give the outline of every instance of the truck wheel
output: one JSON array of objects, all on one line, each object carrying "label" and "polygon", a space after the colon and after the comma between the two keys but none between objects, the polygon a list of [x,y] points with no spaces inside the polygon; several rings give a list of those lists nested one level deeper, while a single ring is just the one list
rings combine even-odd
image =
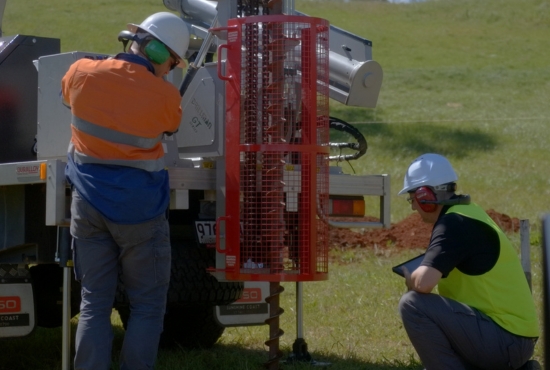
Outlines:
[{"label": "truck wheel", "polygon": [[[244,287],[244,282],[220,282],[213,276],[207,272],[207,268],[215,266],[215,250],[203,247],[194,242],[172,242],[172,252],[171,275],[167,300],[168,304],[175,303],[181,306],[206,306],[227,305],[241,298]],[[119,279],[116,297],[115,307],[120,304],[125,305],[129,304],[122,281]]]},{"label": "truck wheel", "polygon": [[[62,326],[62,298],[63,276],[63,268],[56,264],[38,264],[29,268],[31,276],[36,303],[36,320],[38,326],[50,328]],[[71,315],[74,316],[79,313],[81,299],[80,292],[80,283],[74,280],[74,275],[71,271]]]},{"label": "truck wheel", "polygon": [[[210,348],[216,343],[223,333],[225,328],[219,324],[215,317],[214,307],[206,305],[190,306],[175,304],[168,304],[164,320],[164,330],[161,335],[159,347],[164,348],[171,348],[179,345],[185,348]],[[129,306],[119,306],[117,309],[124,327],[126,330],[130,312]]]},{"label": "truck wheel", "polygon": [[180,345],[186,348],[209,348],[213,346],[222,335],[225,328],[218,323],[215,317],[214,307],[209,305],[201,306],[192,306],[168,305],[164,321],[164,330],[161,336],[160,347],[165,348],[169,348],[176,345]]},{"label": "truck wheel", "polygon": [[168,294],[168,303],[177,302],[181,305],[187,305],[196,306],[197,304],[214,306],[219,305],[227,305],[242,297],[244,286],[244,282],[220,282],[213,276],[207,272],[207,268],[215,266],[215,250],[211,248],[207,248],[194,242],[173,242],[172,247],[172,263],[170,287]]}]

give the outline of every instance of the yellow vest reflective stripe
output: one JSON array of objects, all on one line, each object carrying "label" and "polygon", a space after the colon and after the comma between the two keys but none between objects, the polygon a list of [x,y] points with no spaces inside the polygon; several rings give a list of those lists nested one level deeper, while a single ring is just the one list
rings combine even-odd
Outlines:
[{"label": "yellow vest reflective stripe", "polygon": [[446,212],[460,214],[466,217],[480,221],[490,226],[497,232],[500,243],[500,250],[499,257],[494,267],[484,274],[475,276],[464,274],[456,268],[452,270],[446,278],[441,279],[438,285],[439,294],[475,308],[486,314],[501,327],[514,334],[526,337],[539,337],[539,331],[538,320],[534,303],[525,275],[523,271],[516,251],[506,236],[482,208],[475,204],[453,206]]}]

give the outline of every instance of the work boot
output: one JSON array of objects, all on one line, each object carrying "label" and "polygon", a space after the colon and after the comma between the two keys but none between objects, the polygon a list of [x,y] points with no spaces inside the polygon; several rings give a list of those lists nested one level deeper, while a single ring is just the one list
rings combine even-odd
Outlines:
[{"label": "work boot", "polygon": [[521,367],[517,370],[542,370],[542,369],[538,361],[534,360],[530,360]]}]

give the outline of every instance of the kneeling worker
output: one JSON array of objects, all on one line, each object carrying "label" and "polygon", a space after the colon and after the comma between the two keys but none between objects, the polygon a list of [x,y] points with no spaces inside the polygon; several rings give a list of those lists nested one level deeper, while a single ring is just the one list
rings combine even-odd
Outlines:
[{"label": "kneeling worker", "polygon": [[[457,176],[448,160],[439,154],[424,154],[413,161],[406,172],[404,186],[399,195],[408,193],[412,209],[417,211],[424,221],[434,225],[425,257],[419,267],[413,271],[404,271],[408,292],[401,297],[399,308],[404,327],[426,370],[483,369],[540,369],[538,362],[531,359],[539,332],[539,325],[533,299],[516,251],[504,233],[480,206],[469,202],[469,196],[455,194]],[[439,295],[431,293],[437,284]]]}]

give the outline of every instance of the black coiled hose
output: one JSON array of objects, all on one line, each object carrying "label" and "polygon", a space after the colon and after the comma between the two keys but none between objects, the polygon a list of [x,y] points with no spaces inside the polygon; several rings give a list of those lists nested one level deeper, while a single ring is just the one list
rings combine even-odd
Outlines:
[{"label": "black coiled hose", "polygon": [[356,128],[350,124],[340,119],[333,117],[329,117],[329,128],[348,134],[358,141],[357,143],[341,142],[342,143],[329,142],[329,146],[332,148],[348,148],[356,151],[356,153],[350,154],[329,156],[329,161],[339,161],[337,162],[355,160],[366,154],[368,146],[364,135]]}]

